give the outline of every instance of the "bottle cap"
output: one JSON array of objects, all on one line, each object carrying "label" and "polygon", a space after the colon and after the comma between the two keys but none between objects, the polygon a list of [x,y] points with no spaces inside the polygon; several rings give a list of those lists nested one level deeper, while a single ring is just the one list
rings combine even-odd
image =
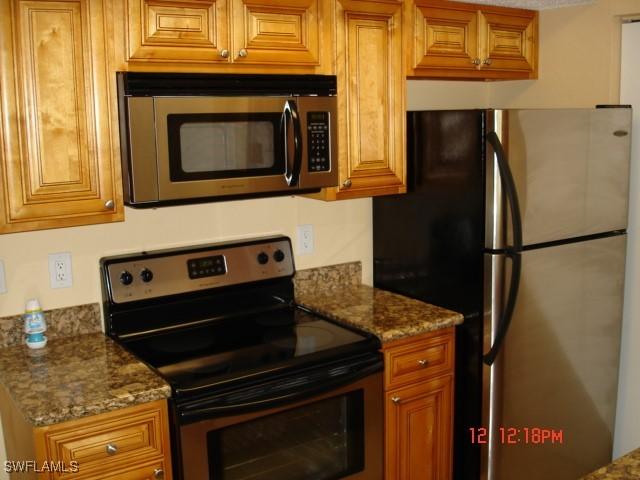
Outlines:
[{"label": "bottle cap", "polygon": [[41,310],[41,308],[38,299],[33,299],[27,300],[25,310],[28,312],[32,311]]}]

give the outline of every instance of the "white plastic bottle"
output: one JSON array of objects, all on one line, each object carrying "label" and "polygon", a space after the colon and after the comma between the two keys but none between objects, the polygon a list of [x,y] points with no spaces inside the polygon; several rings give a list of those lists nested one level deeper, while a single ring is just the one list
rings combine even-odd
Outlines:
[{"label": "white plastic bottle", "polygon": [[44,347],[47,342],[47,338],[44,334],[47,328],[44,314],[37,299],[29,299],[26,304],[24,317],[24,331],[26,335],[26,343],[29,348],[35,349]]}]

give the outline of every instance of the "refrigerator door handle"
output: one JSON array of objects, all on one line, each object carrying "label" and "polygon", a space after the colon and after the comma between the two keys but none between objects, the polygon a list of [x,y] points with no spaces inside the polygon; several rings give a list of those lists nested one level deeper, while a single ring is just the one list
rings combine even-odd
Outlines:
[{"label": "refrigerator door handle", "polygon": [[522,224],[519,204],[516,187],[500,140],[495,132],[489,132],[486,137],[487,142],[491,145],[495,153],[502,185],[507,198],[511,214],[512,226],[513,244],[505,249],[507,256],[511,259],[512,265],[508,298],[503,312],[501,316],[493,344],[488,352],[483,356],[483,362],[487,365],[492,365],[496,358],[503,343],[511,321],[515,307],[520,282],[522,241]]}]

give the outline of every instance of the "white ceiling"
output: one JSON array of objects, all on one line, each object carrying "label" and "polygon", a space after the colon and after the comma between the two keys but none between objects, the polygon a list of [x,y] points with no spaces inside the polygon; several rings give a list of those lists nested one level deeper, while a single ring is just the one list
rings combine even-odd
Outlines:
[{"label": "white ceiling", "polygon": [[[510,7],[523,8],[537,10],[550,9],[562,7],[586,4],[594,3],[595,0],[467,0],[473,3],[480,4],[496,5]],[[464,0],[455,0],[459,2]]]}]

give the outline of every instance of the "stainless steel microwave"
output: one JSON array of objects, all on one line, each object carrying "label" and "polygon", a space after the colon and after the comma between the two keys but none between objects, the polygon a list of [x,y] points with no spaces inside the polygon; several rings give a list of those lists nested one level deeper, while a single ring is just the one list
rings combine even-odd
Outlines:
[{"label": "stainless steel microwave", "polygon": [[125,204],[136,207],[151,207],[170,204],[318,191],[322,187],[337,186],[336,76],[304,75],[241,75],[171,74],[118,72],[118,85],[120,128]]}]

